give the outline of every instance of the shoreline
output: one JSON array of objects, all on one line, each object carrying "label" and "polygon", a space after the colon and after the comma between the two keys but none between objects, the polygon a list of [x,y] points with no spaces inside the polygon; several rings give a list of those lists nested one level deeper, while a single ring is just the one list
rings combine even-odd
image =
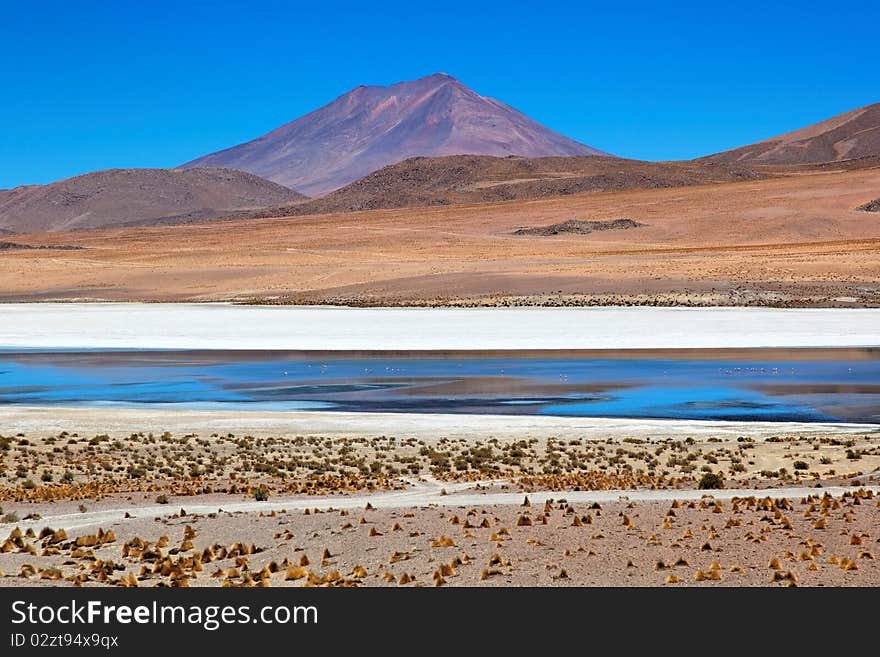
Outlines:
[{"label": "shoreline", "polygon": [[189,359],[213,362],[220,358],[234,362],[247,361],[346,359],[396,359],[400,360],[449,359],[457,358],[472,360],[505,359],[592,359],[615,360],[642,359],[670,359],[690,361],[720,360],[737,361],[773,360],[782,362],[795,361],[848,361],[880,359],[880,347],[761,347],[739,348],[699,348],[565,349],[421,350],[368,349],[353,350],[222,349],[159,349],[121,348],[106,349],[94,348],[42,348],[32,347],[10,348],[0,347],[0,357],[13,357],[18,360],[53,362],[57,357],[99,355],[110,354],[116,357],[136,356],[145,353],[156,354],[185,355]]},{"label": "shoreline", "polygon": [[163,304],[225,305],[247,307],[348,308],[353,309],[434,309],[597,308],[620,308],[755,309],[872,310],[880,309],[880,304],[875,297],[867,294],[860,296],[810,296],[807,292],[798,295],[774,291],[755,293],[738,291],[723,295],[694,292],[642,295],[533,295],[494,297],[468,297],[443,299],[351,298],[310,298],[306,296],[293,298],[225,296],[211,297],[177,297],[172,300],[155,297],[108,298],[83,296],[72,297],[35,295],[0,295],[0,306],[19,305],[84,304],[88,305],[137,304],[152,305]]},{"label": "shoreline", "polygon": [[9,406],[0,408],[0,433],[22,433],[38,435],[63,432],[126,433],[142,431],[209,434],[214,433],[247,433],[255,435],[395,436],[401,438],[433,439],[462,437],[474,440],[493,438],[517,439],[535,437],[610,439],[632,437],[675,438],[748,435],[758,439],[787,434],[844,435],[880,432],[880,424],[781,422],[752,422],[626,418],[607,418],[517,415],[488,415],[409,413],[362,413],[319,411],[243,411],[109,408],[101,407],[41,407]]}]

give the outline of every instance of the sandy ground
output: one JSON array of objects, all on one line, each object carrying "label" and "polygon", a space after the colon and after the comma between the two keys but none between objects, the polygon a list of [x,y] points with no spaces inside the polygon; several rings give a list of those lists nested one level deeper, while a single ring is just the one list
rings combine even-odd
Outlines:
[{"label": "sandy ground", "polygon": [[[507,426],[507,436],[495,436],[501,418],[468,417],[474,424],[455,436],[441,429],[451,418],[435,418],[412,437],[360,433],[344,420],[336,433],[310,434],[307,413],[295,429],[234,413],[68,409],[9,409],[0,418],[0,556],[1,584],[12,586],[69,585],[207,586],[372,585],[879,585],[880,433],[875,426],[812,426],[655,422],[635,436],[625,421],[599,436],[597,419],[561,435],[545,426]],[[256,424],[259,432],[214,432],[219,415],[228,426]],[[723,488],[701,490],[708,475],[716,476]],[[198,434],[167,430],[175,421]],[[405,417],[414,426],[429,416]],[[546,418],[565,425],[569,419]]]},{"label": "sandy ground", "polygon": [[600,349],[809,347],[880,346],[880,309],[668,308],[355,308],[248,306],[217,304],[65,304],[10,304],[0,307],[4,321],[0,333],[0,348],[140,348],[338,350],[405,350]]},{"label": "sandy ground", "polygon": [[[873,306],[880,304],[880,224],[873,215],[853,209],[877,197],[880,170],[804,174],[777,179],[680,188],[580,194],[537,200],[162,227],[18,236],[16,240],[35,245],[65,244],[86,247],[75,251],[11,251],[0,256],[0,300],[92,299],[111,300],[243,300],[288,303],[554,305],[607,304]],[[640,229],[547,237],[513,235],[516,229],[574,221],[610,221],[623,217],[646,225]]]},{"label": "sandy ground", "polygon": [[204,411],[180,409],[126,409],[4,406],[0,410],[0,434],[24,433],[30,435],[46,436],[63,432],[80,432],[84,435],[106,433],[127,435],[134,431],[211,434],[232,432],[260,436],[284,434],[293,435],[322,435],[334,437],[391,436],[432,440],[442,437],[478,440],[488,440],[494,437],[509,440],[553,437],[570,440],[588,436],[595,439],[652,438],[723,437],[734,438],[744,434],[758,440],[777,435],[794,434],[852,434],[880,432],[880,425],[840,423],[752,422],[538,416],[445,414],[437,413],[375,413],[231,411]]},{"label": "sandy ground", "polygon": [[[227,496],[203,495],[173,500],[191,516],[217,513],[266,515],[288,511],[301,511],[317,509],[358,510],[365,509],[367,504],[376,509],[392,510],[425,507],[520,506],[526,497],[534,504],[563,499],[572,504],[604,504],[622,501],[640,503],[699,501],[708,496],[719,501],[758,495],[775,499],[810,496],[819,492],[839,497],[851,490],[851,486],[809,486],[751,489],[736,488],[709,491],[681,489],[639,489],[588,491],[581,490],[509,492],[498,492],[499,483],[489,479],[482,482],[454,483],[422,479],[417,481],[411,480],[406,490],[342,496],[307,496],[283,497],[273,500],[231,499]],[[74,504],[33,505],[28,508],[31,513],[37,513],[42,517],[14,523],[24,529],[30,527],[36,530],[48,525],[71,532],[108,526],[115,529],[139,522],[144,519],[155,520],[178,512],[176,508],[157,504],[145,498],[142,504],[132,505],[129,500],[117,495],[102,500],[85,511],[78,510]],[[869,482],[880,482],[876,474],[858,477],[859,488],[877,494],[880,487]],[[501,489],[510,488],[501,483]]]},{"label": "sandy ground", "polygon": [[875,489],[846,488],[779,490],[771,496],[751,491],[725,491],[723,495],[668,494],[650,499],[618,497],[593,501],[566,491],[549,496],[516,494],[517,502],[497,504],[493,496],[451,495],[444,506],[418,504],[431,501],[413,497],[413,506],[380,506],[365,498],[353,498],[342,508],[337,500],[309,499],[308,511],[288,500],[285,509],[260,512],[198,507],[170,508],[157,517],[108,518],[101,525],[62,530],[64,517],[22,524],[9,532],[0,555],[4,585],[259,586],[347,585],[352,586],[629,586],[877,586],[880,582],[879,508]]}]

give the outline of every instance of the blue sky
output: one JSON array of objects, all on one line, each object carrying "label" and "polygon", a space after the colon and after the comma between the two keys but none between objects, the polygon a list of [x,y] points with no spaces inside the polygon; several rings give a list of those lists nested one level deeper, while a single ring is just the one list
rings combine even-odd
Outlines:
[{"label": "blue sky", "polygon": [[880,2],[641,2],[499,2],[387,3],[203,2],[71,2],[5,3],[0,20],[0,188],[45,182],[104,167],[174,166],[194,157],[248,140],[320,106],[358,84],[387,84],[444,70],[480,93],[502,100],[552,128],[588,144],[622,156],[647,159],[689,158],[753,142],[880,99],[880,59],[874,31],[880,20]]}]

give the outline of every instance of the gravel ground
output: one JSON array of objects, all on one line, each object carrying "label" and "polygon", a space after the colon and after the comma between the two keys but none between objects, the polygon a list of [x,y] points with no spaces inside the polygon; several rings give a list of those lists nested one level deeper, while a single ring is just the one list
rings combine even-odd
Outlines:
[{"label": "gravel ground", "polygon": [[[763,492],[733,500],[681,493],[682,500],[579,502],[563,491],[548,499],[522,496],[517,504],[472,504],[473,499],[449,494],[449,504],[388,508],[366,503],[345,510],[314,497],[308,510],[289,508],[282,511],[194,513],[170,503],[163,516],[122,519],[55,535],[39,526],[53,527],[51,520],[20,524],[3,545],[0,566],[7,575],[0,580],[6,586],[71,585],[205,586],[404,585],[493,586],[778,586],[880,586],[880,503],[874,490],[853,487],[846,491],[814,489],[810,497],[765,497]],[[190,510],[207,501],[189,499]]]}]

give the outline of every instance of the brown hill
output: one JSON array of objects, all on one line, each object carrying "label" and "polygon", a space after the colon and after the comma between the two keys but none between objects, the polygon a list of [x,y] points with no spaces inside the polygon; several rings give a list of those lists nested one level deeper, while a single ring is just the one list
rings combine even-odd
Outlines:
[{"label": "brown hill", "polygon": [[414,158],[383,168],[323,197],[286,207],[265,209],[258,216],[289,216],[410,207],[418,207],[554,197],[592,191],[611,191],[641,188],[664,188],[764,178],[767,174],[746,166],[695,162],[648,162],[609,157],[552,157],[542,158],[498,157],[465,155],[434,158]]},{"label": "brown hill", "polygon": [[191,170],[167,169],[112,169],[85,174],[46,185],[30,185],[0,192],[0,234],[104,228],[132,225],[193,222],[213,219],[260,207],[304,199],[303,195],[280,185],[241,171],[203,168]]},{"label": "brown hill", "polygon": [[191,161],[183,167],[224,166],[251,172],[316,197],[339,188],[383,167],[416,156],[441,156],[467,154],[499,156],[516,155],[528,157],[592,155],[608,155],[544,127],[518,111],[496,100],[479,95],[449,75],[439,73],[419,79],[387,86],[359,86],[327,105],[251,141]]},{"label": "brown hill", "polygon": [[880,156],[880,102],[844,113],[807,127],[753,144],[701,158],[707,161],[734,163],[765,164],[802,164],[826,162]]}]

